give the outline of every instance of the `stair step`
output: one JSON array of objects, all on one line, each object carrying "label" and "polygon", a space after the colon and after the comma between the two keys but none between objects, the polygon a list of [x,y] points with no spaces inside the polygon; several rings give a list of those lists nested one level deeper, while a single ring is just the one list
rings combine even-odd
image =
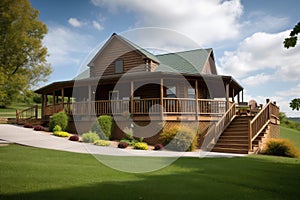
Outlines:
[{"label": "stair step", "polygon": [[219,138],[218,143],[223,143],[221,144],[225,143],[228,144],[232,143],[241,144],[248,144],[248,140],[242,139],[234,139],[228,138],[230,139],[226,138],[228,139],[220,139]]},{"label": "stair step", "polygon": [[238,131],[234,132],[225,132],[221,135],[224,136],[248,136],[248,133],[246,132],[241,131]]},{"label": "stair step", "polygon": [[232,143],[219,143],[219,142],[214,146],[216,147],[227,148],[231,148],[244,150],[244,149],[248,150],[248,144]]},{"label": "stair step", "polygon": [[242,149],[244,150],[232,148],[227,148],[215,147],[211,150],[214,152],[230,153],[244,154],[248,154],[248,148],[247,150],[245,149],[246,150]]},{"label": "stair step", "polygon": [[221,139],[229,140],[227,139],[236,140],[248,140],[248,136],[244,135],[222,135],[219,137],[219,141]]}]

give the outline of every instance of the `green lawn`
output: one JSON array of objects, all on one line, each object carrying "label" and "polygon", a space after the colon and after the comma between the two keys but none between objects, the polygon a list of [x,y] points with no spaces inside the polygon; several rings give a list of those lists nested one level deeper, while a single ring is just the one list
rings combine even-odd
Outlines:
[{"label": "green lawn", "polygon": [[[109,168],[100,163],[91,155],[80,154],[12,145],[0,148],[0,199],[131,199],[245,199],[299,199],[300,193],[300,159],[260,156],[256,156],[233,158],[181,158],[171,165],[158,171],[149,173],[135,174],[120,172]],[[163,158],[151,158],[136,158],[136,162],[153,163]],[[126,157],[119,157],[120,166],[129,159]]]},{"label": "green lawn", "polygon": [[[15,118],[16,116],[16,110],[23,110],[28,108],[36,104],[27,105],[29,104],[23,103],[12,103],[11,105],[6,108],[0,108],[0,117],[11,118]],[[41,110],[40,108],[39,111],[39,115],[40,117]]]},{"label": "green lawn", "polygon": [[282,138],[286,138],[293,142],[294,143],[296,147],[300,149],[300,131],[297,131],[297,130],[284,127],[280,126],[280,137]]}]

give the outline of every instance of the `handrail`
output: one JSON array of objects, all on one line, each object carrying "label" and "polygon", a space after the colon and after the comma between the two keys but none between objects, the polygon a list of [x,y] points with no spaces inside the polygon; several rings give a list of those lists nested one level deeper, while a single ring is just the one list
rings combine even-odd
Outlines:
[{"label": "handrail", "polygon": [[261,111],[249,122],[249,136],[248,134],[249,140],[248,138],[249,146],[249,151],[252,150],[252,143],[270,122],[272,117],[275,116],[277,119],[279,115],[279,109],[276,105],[271,102],[269,102],[269,103],[265,105]]},{"label": "handrail", "polygon": [[224,114],[217,123],[213,124],[208,130],[206,135],[204,137],[203,144],[202,142],[201,149],[208,151],[209,151],[213,148],[219,137],[226,128],[234,118],[236,114],[236,106],[234,102]]},{"label": "handrail", "polygon": [[33,106],[23,110],[16,110],[16,122],[17,124],[21,123],[22,120],[26,120],[34,118],[37,119],[38,117],[38,105],[35,105]]}]

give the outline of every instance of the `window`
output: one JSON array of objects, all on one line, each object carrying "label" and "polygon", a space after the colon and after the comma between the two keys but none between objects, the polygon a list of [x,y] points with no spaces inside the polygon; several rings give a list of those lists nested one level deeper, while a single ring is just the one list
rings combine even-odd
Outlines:
[{"label": "window", "polygon": [[123,73],[123,60],[116,60],[115,63],[115,73]]},{"label": "window", "polygon": [[187,97],[189,98],[193,98],[194,99],[196,95],[195,94],[195,89],[193,88],[188,88],[188,92]]},{"label": "window", "polygon": [[115,91],[109,91],[109,100],[119,100],[119,91],[117,90],[113,90]]},{"label": "window", "polygon": [[175,86],[167,88],[166,95],[167,98],[176,98],[176,87]]}]

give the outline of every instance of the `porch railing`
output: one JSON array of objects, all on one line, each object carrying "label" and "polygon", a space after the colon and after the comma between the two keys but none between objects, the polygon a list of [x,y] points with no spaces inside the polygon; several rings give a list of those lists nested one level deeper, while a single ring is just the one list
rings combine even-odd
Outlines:
[{"label": "porch railing", "polygon": [[202,141],[201,149],[205,151],[211,151],[218,140],[218,139],[222,133],[230,123],[233,119],[236,114],[236,106],[234,102],[227,111],[219,120],[217,123],[212,124],[205,135],[203,137]]},{"label": "porch railing", "polygon": [[36,106],[33,106],[29,108],[22,110],[16,110],[16,123],[18,124],[26,122],[26,120],[35,119],[39,118],[38,117],[38,105],[34,105]]},{"label": "porch railing", "polygon": [[163,98],[162,101],[163,105],[161,106],[161,102],[160,98],[147,98],[145,99],[135,99],[131,102],[130,100],[102,100],[87,102],[78,102],[59,104],[53,106],[51,105],[45,107],[45,114],[48,115],[64,110],[69,114],[76,115],[83,115],[94,114],[98,115],[107,114],[121,114],[125,112],[129,112],[133,114],[150,114],[148,113],[158,114],[162,112],[165,114],[212,114],[221,115],[225,113],[226,109],[226,101],[224,100],[196,99],[184,98]]},{"label": "porch railing", "polygon": [[252,149],[252,145],[254,141],[258,136],[266,127],[270,122],[273,117],[276,118],[280,117],[279,116],[279,109],[276,105],[271,102],[269,102],[269,103],[265,105],[261,111],[249,122],[249,148],[250,152]]}]

